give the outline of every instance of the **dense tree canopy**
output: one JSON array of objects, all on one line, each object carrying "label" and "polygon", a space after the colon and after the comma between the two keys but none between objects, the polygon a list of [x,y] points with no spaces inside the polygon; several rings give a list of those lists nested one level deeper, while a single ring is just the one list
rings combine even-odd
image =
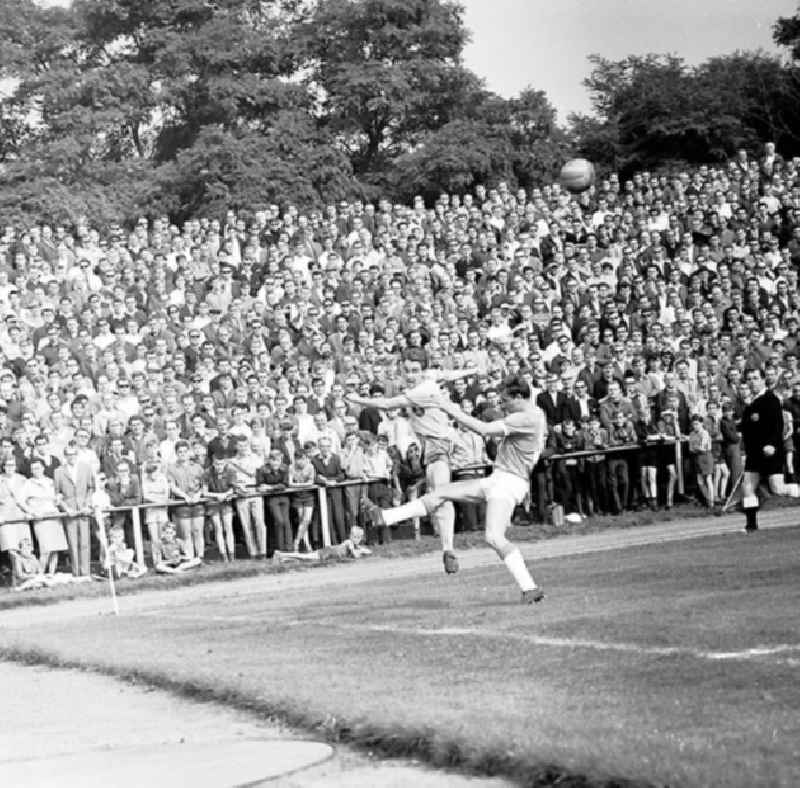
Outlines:
[{"label": "dense tree canopy", "polygon": [[725,159],[739,146],[752,147],[772,138],[785,155],[800,151],[800,79],[795,61],[800,53],[800,21],[797,16],[776,21],[775,40],[793,56],[787,61],[761,53],[734,53],[691,67],[674,56],[640,55],[614,62],[595,55],[587,83],[595,113],[571,117],[568,131],[558,126],[548,96],[532,87],[509,100],[493,94],[463,63],[462,54],[469,37],[460,5],[452,0],[92,0],[74,0],[69,8],[42,7],[32,0],[7,0],[0,4],[0,82],[14,87],[0,98],[0,214],[5,218],[67,220],[90,214],[103,221],[167,212],[177,219],[197,213],[276,202],[308,206],[347,197],[429,197],[503,179],[526,188],[551,179],[567,156],[578,152],[605,167],[620,170]]},{"label": "dense tree canopy", "polygon": [[655,168],[674,162],[696,163],[720,161],[730,157],[739,147],[756,148],[765,140],[773,140],[784,153],[793,154],[800,149],[800,74],[795,66],[776,56],[760,53],[738,52],[713,58],[693,68],[677,57],[656,55],[631,56],[620,61],[612,61],[596,56],[590,57],[593,69],[585,84],[591,96],[595,117],[573,116],[571,120],[573,135],[582,154],[611,168],[629,172],[641,168]]}]

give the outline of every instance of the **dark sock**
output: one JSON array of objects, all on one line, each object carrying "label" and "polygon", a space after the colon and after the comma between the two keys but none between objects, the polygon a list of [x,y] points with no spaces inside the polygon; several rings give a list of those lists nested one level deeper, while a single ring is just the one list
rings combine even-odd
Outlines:
[{"label": "dark sock", "polygon": [[745,509],[746,521],[746,527],[749,529],[755,529],[758,527],[757,522],[757,517],[758,507],[749,507]]}]

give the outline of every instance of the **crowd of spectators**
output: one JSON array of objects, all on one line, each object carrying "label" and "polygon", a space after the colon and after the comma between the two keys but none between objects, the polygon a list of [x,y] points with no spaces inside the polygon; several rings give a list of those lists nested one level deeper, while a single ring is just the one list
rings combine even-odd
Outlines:
[{"label": "crowd of spectators", "polygon": [[[141,218],[134,227],[95,227],[90,216],[74,225],[5,226],[0,243],[0,550],[15,550],[32,535],[25,516],[61,515],[33,524],[40,564],[53,571],[67,550],[74,575],[88,575],[92,538],[89,514],[98,507],[151,503],[144,516],[155,567],[202,561],[209,542],[224,561],[234,558],[239,533],[249,557],[321,546],[314,485],[327,485],[333,543],[345,542],[365,491],[385,504],[418,493],[424,478],[422,448],[401,412],[380,413],[348,402],[348,393],[391,396],[403,390],[404,361],[420,361],[428,369],[473,371],[450,384],[451,395],[464,409],[488,419],[498,416],[497,388],[508,374],[527,378],[551,428],[547,449],[531,480],[534,515],[544,519],[552,502],[584,514],[673,505],[677,474],[674,439],[688,437],[684,461],[702,502],[712,507],[730,493],[741,472],[737,419],[748,401],[747,370],[759,368],[784,402],[787,474],[793,475],[793,446],[800,432],[800,371],[798,367],[800,232],[800,158],[785,162],[770,143],[755,155],[742,150],[730,163],[665,174],[642,172],[625,181],[612,174],[581,194],[570,194],[556,183],[528,192],[501,183],[463,195],[442,194],[433,205],[345,202],[304,212],[289,204],[172,224],[167,217]],[[468,473],[492,457],[493,447],[465,432],[459,459]],[[104,528],[128,528],[126,513],[113,512]],[[469,507],[461,512],[466,527],[475,527],[478,514]],[[602,451],[633,444],[644,447],[634,454]]]}]

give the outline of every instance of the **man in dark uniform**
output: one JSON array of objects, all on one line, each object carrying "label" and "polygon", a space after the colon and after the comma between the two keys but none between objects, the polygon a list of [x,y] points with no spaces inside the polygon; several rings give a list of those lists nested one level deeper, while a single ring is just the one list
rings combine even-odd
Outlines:
[{"label": "man in dark uniform", "polygon": [[746,456],[743,483],[743,506],[746,517],[746,532],[751,533],[758,529],[757,516],[759,505],[757,490],[762,475],[767,475],[770,489],[775,495],[784,493],[783,464],[783,415],[781,402],[774,392],[766,387],[763,371],[759,368],[747,371],[747,380],[752,396],[751,402],[745,407],[740,425],[744,450]]}]

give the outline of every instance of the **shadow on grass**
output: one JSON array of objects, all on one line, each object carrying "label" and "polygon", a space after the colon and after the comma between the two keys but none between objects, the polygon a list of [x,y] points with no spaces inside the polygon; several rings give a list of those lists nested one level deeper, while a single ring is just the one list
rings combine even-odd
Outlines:
[{"label": "shadow on grass", "polygon": [[542,788],[553,786],[564,788],[636,788],[650,783],[598,774],[594,775],[575,774],[556,764],[543,764],[496,749],[477,746],[468,740],[444,739],[432,730],[413,728],[389,728],[372,724],[368,721],[348,721],[329,716],[321,720],[301,708],[288,704],[274,704],[225,687],[212,688],[200,682],[178,680],[166,673],[99,662],[66,659],[41,649],[0,646],[0,659],[26,665],[64,669],[76,669],[170,692],[195,702],[214,702],[258,716],[262,720],[288,725],[333,744],[343,743],[385,759],[397,758],[418,759],[434,767],[465,771],[477,775],[507,777],[528,788]]}]

